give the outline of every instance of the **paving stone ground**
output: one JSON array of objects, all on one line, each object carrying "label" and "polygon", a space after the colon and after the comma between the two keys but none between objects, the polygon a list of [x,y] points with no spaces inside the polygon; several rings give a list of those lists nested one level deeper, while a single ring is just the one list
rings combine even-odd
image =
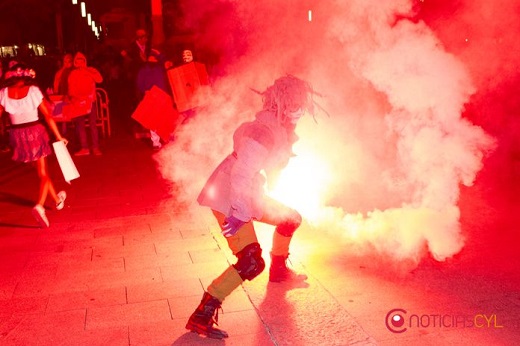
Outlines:
[{"label": "paving stone ground", "polygon": [[[304,223],[294,240],[293,266],[309,275],[308,284],[297,287],[267,282],[267,270],[253,281],[244,283],[224,302],[219,325],[231,335],[226,341],[206,339],[184,330],[185,322],[200,300],[204,287],[234,260],[206,211],[196,215],[179,204],[171,193],[171,184],[162,179],[152,158],[153,152],[148,143],[116,130],[113,136],[102,141],[104,156],[75,158],[81,177],[68,186],[61,178],[56,162],[51,158],[50,167],[57,187],[67,189],[68,197],[65,209],[60,212],[47,208],[52,227],[40,230],[30,214],[37,192],[37,179],[33,167],[13,163],[6,152],[0,155],[0,345],[387,345],[512,345],[520,343],[520,291],[517,225],[519,187],[513,184],[508,200],[494,201],[487,185],[464,190],[461,200],[461,221],[468,238],[465,250],[445,264],[426,260],[406,271],[376,256],[356,256],[337,240],[317,233]],[[419,325],[410,325],[404,333],[393,333],[385,325],[385,316],[395,308],[403,309],[405,318],[417,315]],[[272,229],[261,229],[262,248],[268,248]]]}]

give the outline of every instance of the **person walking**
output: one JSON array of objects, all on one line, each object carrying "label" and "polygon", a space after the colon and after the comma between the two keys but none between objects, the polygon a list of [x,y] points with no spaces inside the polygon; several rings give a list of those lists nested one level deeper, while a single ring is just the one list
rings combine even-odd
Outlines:
[{"label": "person walking", "polygon": [[[151,53],[147,60],[146,64],[142,66],[137,75],[136,84],[142,100],[145,94],[154,86],[158,87],[169,95],[171,95],[171,90],[167,80],[165,63],[162,63],[163,58],[153,53]],[[160,137],[155,130],[151,129],[150,134],[152,145],[155,150],[160,150],[162,146]]]},{"label": "person walking", "polygon": [[[121,51],[121,56],[123,59],[123,64],[127,81],[128,81],[127,86],[128,89],[125,94],[125,101],[127,105],[132,111],[136,109],[142,100],[143,95],[137,84],[137,76],[140,70],[147,64],[149,55],[153,55],[157,57],[162,55],[160,51],[155,48],[152,48],[151,41],[149,34],[145,29],[140,28],[135,31],[135,40],[131,42],[129,46]],[[133,134],[136,139],[148,138],[150,134],[142,125],[134,121],[131,124]]]},{"label": "person walking", "polygon": [[263,92],[263,108],[252,121],[244,123],[237,128],[233,135],[234,151],[223,160],[208,179],[198,198],[198,203],[211,209],[231,250],[237,258],[237,262],[229,267],[209,285],[200,303],[186,324],[186,329],[211,338],[221,339],[228,337],[227,332],[215,327],[218,316],[218,310],[227,296],[246,280],[252,280],[265,270],[265,262],[262,256],[262,249],[257,239],[253,221],[260,222],[276,226],[273,238],[269,276],[269,282],[281,282],[286,281],[301,282],[307,279],[306,275],[296,273],[287,266],[291,239],[302,221],[301,215],[296,211],[265,195],[263,191],[264,179],[260,172],[264,170],[269,180],[287,165],[292,155],[292,145],[298,139],[294,131],[297,121],[307,111],[313,113],[312,90],[308,83],[291,75],[279,78]]},{"label": "person walking", "polygon": [[57,140],[68,143],[67,139],[62,137],[53,119],[47,102],[42,92],[35,82],[35,71],[22,64],[16,64],[10,68],[6,74],[4,85],[0,91],[0,116],[5,112],[9,113],[11,125],[9,133],[10,144],[13,149],[12,160],[27,163],[36,162],[37,171],[40,181],[38,200],[31,212],[41,227],[49,227],[49,222],[44,207],[48,194],[53,198],[57,210],[63,209],[67,195],[65,191],[56,192],[49,175],[46,157],[52,153],[49,135],[39,118],[38,111],[42,113],[45,121]]}]

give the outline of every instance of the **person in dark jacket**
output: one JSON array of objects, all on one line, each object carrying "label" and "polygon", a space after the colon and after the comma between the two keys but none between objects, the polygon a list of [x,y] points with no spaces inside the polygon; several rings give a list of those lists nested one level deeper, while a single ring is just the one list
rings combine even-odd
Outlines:
[{"label": "person in dark jacket", "polygon": [[[142,66],[138,72],[136,82],[137,87],[139,94],[141,100],[144,97],[145,93],[155,86],[161,89],[170,95],[171,93],[170,87],[166,75],[165,63],[160,62],[161,57],[156,54],[150,54],[146,63]],[[152,145],[155,150],[159,150],[162,146],[159,135],[154,130],[150,130],[150,134]]]}]

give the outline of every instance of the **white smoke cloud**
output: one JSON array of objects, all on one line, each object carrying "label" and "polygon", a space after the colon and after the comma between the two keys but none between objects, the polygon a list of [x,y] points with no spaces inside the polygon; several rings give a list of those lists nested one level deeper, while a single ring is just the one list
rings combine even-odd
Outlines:
[{"label": "white smoke cloud", "polygon": [[[175,142],[168,145],[157,156],[163,175],[177,185],[176,198],[192,204],[212,169],[232,150],[232,133],[241,122],[251,119],[261,106],[261,100],[248,87],[262,90],[282,74],[291,73],[309,81],[323,97],[315,99],[331,115],[303,119],[298,127],[300,141],[295,148],[297,156],[288,167],[307,180],[293,193],[316,197],[317,204],[312,212],[298,208],[314,227],[341,237],[344,242],[363,252],[374,251],[391,256],[397,260],[419,260],[428,250],[437,260],[444,260],[461,250],[464,240],[460,233],[458,201],[460,184],[471,185],[482,166],[482,159],[493,147],[493,139],[482,130],[462,117],[465,103],[476,90],[466,68],[459,59],[445,50],[430,28],[421,21],[405,19],[414,15],[413,1],[404,0],[384,2],[358,1],[293,1],[277,2],[209,1],[192,8],[196,14],[186,16],[186,25],[193,25],[200,34],[200,51],[218,52],[221,62],[213,69],[219,73],[212,88],[212,96],[194,119],[179,128]],[[225,15],[219,20],[202,21],[212,12]],[[212,40],[204,39],[203,33],[211,33]],[[312,10],[312,21],[308,20],[308,10]]]}]

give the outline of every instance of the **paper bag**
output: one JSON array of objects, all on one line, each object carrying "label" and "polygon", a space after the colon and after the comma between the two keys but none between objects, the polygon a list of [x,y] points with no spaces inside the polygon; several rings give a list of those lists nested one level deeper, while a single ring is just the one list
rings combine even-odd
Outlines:
[{"label": "paper bag", "polygon": [[65,181],[70,184],[70,181],[79,177],[79,173],[72,159],[70,154],[63,141],[58,141],[53,143],[54,150],[57,158],[58,163],[63,174]]}]

